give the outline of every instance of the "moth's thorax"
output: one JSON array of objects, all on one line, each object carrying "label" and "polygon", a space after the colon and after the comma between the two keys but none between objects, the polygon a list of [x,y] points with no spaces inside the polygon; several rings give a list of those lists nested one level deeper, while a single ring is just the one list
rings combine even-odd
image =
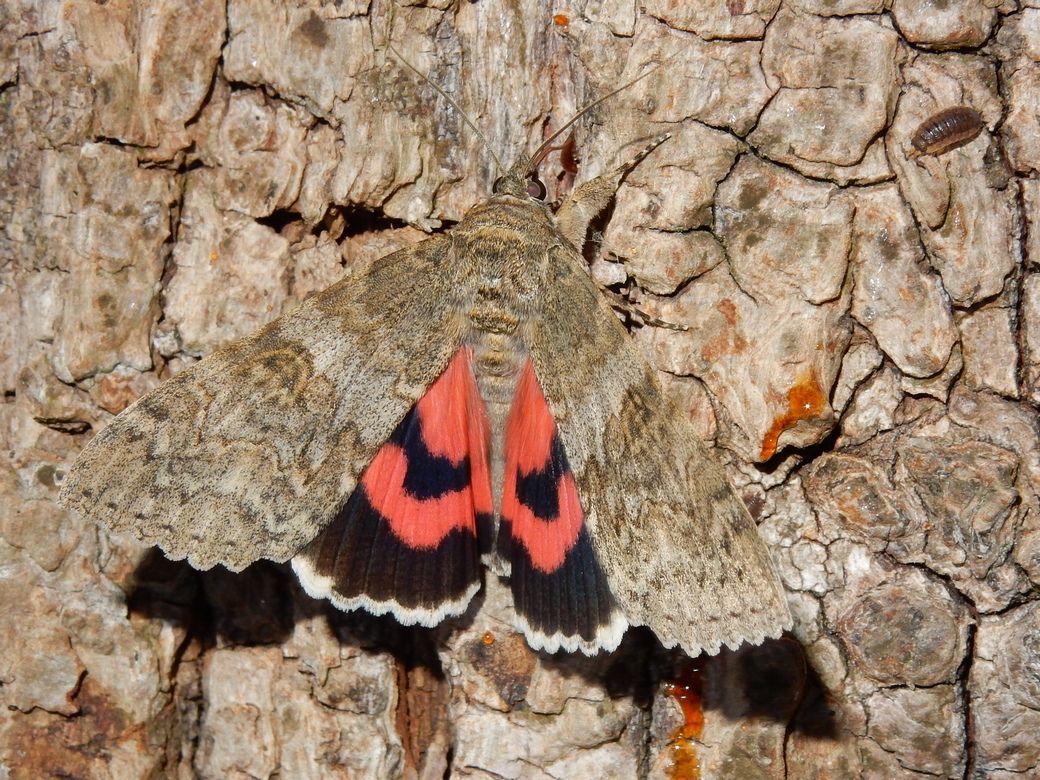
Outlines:
[{"label": "moth's thorax", "polygon": [[511,196],[495,196],[473,207],[455,229],[454,234],[471,234],[478,231],[486,231],[485,236],[515,237],[519,241],[529,244],[550,244],[559,238],[553,216],[546,204],[531,198],[519,198]]},{"label": "moth's thorax", "polygon": [[549,210],[541,202],[508,196],[497,196],[473,208],[451,234],[456,254],[455,261],[462,265],[468,293],[464,312],[469,324],[468,342],[474,353],[474,367],[482,394],[489,405],[507,405],[511,402],[517,379],[527,357],[526,327],[538,313],[549,270],[551,248],[562,241]]}]

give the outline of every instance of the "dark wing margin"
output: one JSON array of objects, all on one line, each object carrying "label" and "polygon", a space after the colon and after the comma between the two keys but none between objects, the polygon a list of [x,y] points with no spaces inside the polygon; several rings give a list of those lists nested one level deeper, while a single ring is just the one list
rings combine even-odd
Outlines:
[{"label": "dark wing margin", "polygon": [[547,286],[545,305],[532,329],[530,353],[574,475],[592,545],[617,603],[631,624],[649,626],[666,647],[678,645],[688,654],[717,653],[723,645],[734,648],[745,642],[758,644],[768,637],[777,637],[792,624],[785,595],[768,552],[748,512],[727,481],[721,467],[659,385],[654,372],[598,292],[577,252],[558,246],[549,262],[557,277]]},{"label": "dark wing margin", "polygon": [[364,467],[461,346],[463,334],[449,241],[436,237],[383,258],[311,298],[251,336],[221,348],[132,405],[90,441],[63,482],[60,502],[117,531],[129,533],[202,570],[219,563],[237,571],[259,558],[285,561],[310,542],[348,500]]}]

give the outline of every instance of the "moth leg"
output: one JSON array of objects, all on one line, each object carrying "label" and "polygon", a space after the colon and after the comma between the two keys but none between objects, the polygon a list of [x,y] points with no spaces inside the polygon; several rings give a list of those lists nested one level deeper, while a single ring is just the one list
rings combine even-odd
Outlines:
[{"label": "moth leg", "polygon": [[[653,326],[681,332],[688,331],[689,326],[667,322],[653,316],[634,305],[630,305],[623,311],[637,327]],[[612,307],[617,311],[620,310],[612,304]]]},{"label": "moth leg", "polygon": [[657,318],[640,308],[638,302],[633,296],[633,288],[627,283],[620,289],[604,285],[596,280],[597,286],[606,299],[611,308],[626,325],[630,324],[637,327],[654,326],[679,331],[687,331],[690,327],[664,321]]},{"label": "moth leg", "polygon": [[591,221],[607,206],[614,196],[622,179],[631,170],[659,145],[669,138],[670,134],[666,133],[655,138],[639,153],[629,161],[613,171],[602,175],[576,188],[556,213],[557,227],[564,237],[579,251],[584,244]]}]

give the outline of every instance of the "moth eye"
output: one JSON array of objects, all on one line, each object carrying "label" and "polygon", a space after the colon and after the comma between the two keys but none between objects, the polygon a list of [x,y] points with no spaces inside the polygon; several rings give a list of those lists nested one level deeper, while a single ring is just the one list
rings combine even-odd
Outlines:
[{"label": "moth eye", "polygon": [[541,201],[545,199],[547,194],[546,187],[537,177],[533,176],[528,179],[526,188],[527,194],[531,197]]}]

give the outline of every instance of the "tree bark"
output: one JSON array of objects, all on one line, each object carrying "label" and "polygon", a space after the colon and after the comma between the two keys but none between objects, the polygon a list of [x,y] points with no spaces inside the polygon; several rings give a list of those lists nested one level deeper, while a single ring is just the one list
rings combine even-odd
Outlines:
[{"label": "tree bark", "polygon": [[[516,3],[435,1],[392,8],[388,0],[12,1],[0,7],[0,557],[0,777],[293,777],[1014,778],[1040,772],[1040,441],[1040,119],[1040,9],[1006,0],[969,0],[944,7],[922,0],[778,0]],[[308,599],[284,564],[199,573],[65,511],[54,502],[64,471],[86,440],[129,403],[217,346],[259,327],[363,263],[449,226],[489,193],[498,165],[530,151],[579,109],[657,64],[662,65],[575,124],[577,172],[554,156],[541,168],[552,199],[625,159],[649,136],[674,135],[630,175],[587,247],[593,276],[650,316],[633,334],[706,440],[713,441],[775,556],[797,623],[784,639],[696,660],[661,648],[648,631],[631,630],[617,653],[594,657],[534,654],[512,628],[509,589],[490,573],[472,611],[435,629],[410,628]],[[913,131],[931,115],[956,104],[976,108],[986,126],[972,142],[940,156],[911,157]],[[386,46],[386,39],[467,113],[487,141]]]}]

